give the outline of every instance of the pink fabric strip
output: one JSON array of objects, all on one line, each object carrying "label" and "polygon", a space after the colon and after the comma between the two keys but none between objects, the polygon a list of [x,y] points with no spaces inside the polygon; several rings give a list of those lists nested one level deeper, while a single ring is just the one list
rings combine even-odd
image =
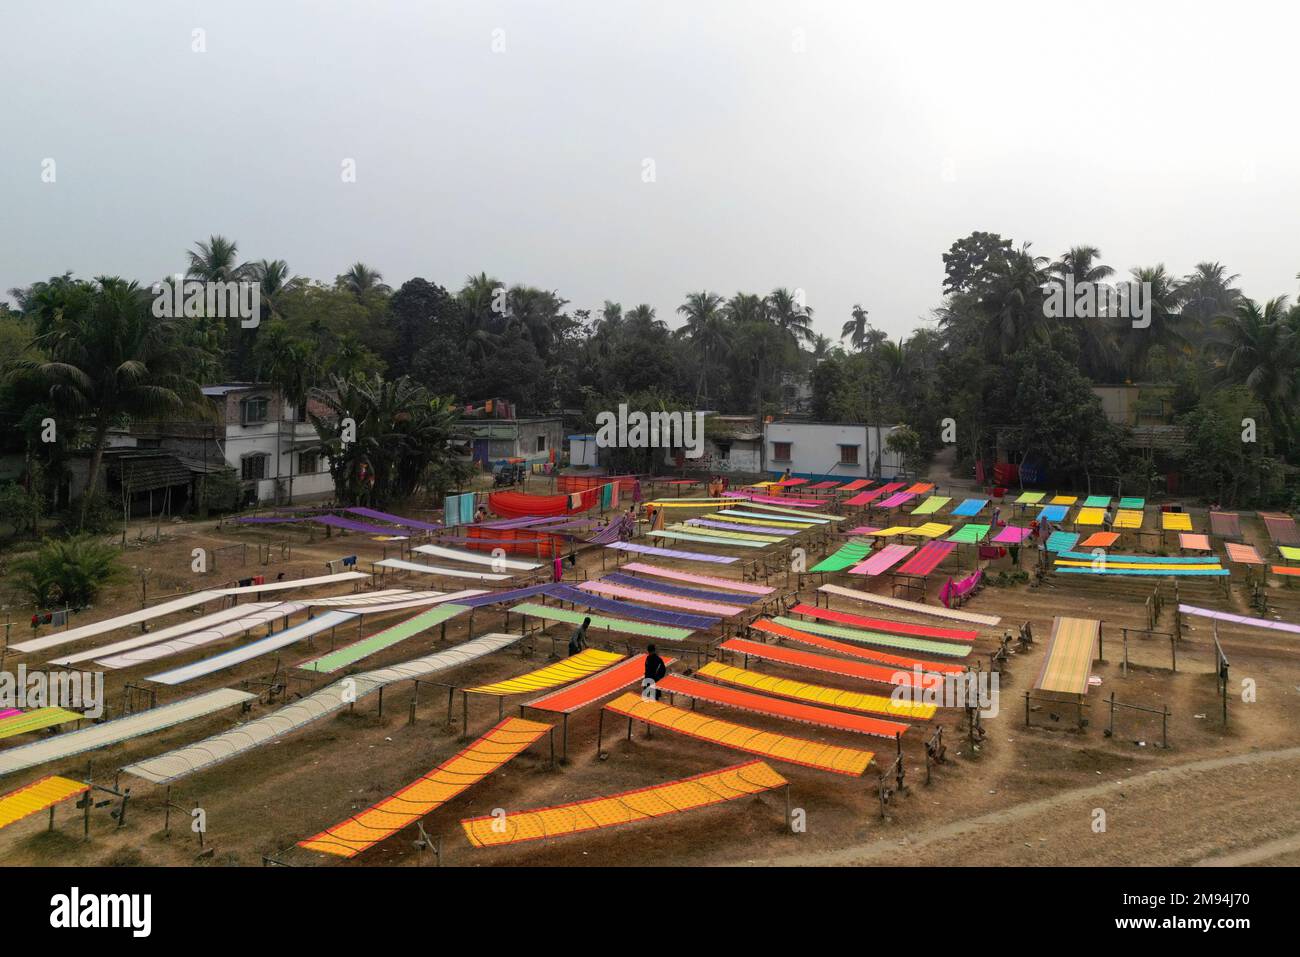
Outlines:
[{"label": "pink fabric strip", "polygon": [[642,573],[684,582],[705,585],[716,586],[720,589],[759,595],[772,594],[776,589],[772,587],[757,585],[724,578],[684,572],[639,562],[630,562],[621,567],[625,570]]}]

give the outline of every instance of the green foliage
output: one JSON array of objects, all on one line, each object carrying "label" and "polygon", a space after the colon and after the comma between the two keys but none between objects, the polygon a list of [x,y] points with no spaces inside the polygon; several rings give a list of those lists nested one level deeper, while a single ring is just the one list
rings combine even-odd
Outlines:
[{"label": "green foliage", "polygon": [[47,608],[66,605],[75,609],[90,605],[104,586],[124,580],[127,575],[119,563],[117,549],[86,535],[48,540],[35,554],[15,560],[10,567],[18,587],[32,597],[38,607]]},{"label": "green foliage", "polygon": [[[407,376],[391,381],[377,375],[335,380],[317,396],[329,408],[330,416],[310,415],[330,464],[338,499],[345,505],[382,505],[394,499],[405,499],[423,488],[437,497],[466,481],[473,467],[455,456],[450,444],[455,435],[456,411],[450,398],[434,396]],[[350,441],[346,431],[356,429]]]},{"label": "green foliage", "polygon": [[21,535],[28,532],[34,532],[43,513],[44,503],[39,491],[29,492],[17,483],[8,482],[0,484],[0,522],[12,526],[15,535]]}]

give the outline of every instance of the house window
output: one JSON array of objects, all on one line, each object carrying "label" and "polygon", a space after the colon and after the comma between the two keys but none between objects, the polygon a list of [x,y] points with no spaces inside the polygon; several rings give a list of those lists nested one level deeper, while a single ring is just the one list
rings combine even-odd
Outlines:
[{"label": "house window", "polygon": [[316,451],[304,451],[299,454],[299,470],[300,474],[311,474],[319,471],[319,453]]},{"label": "house window", "polygon": [[718,457],[720,461],[725,461],[729,460],[731,448],[730,443],[724,443],[720,442],[715,444],[718,451]]},{"label": "house window", "polygon": [[246,481],[258,480],[266,478],[267,463],[269,456],[263,452],[244,456],[241,461],[241,478]]},{"label": "house window", "polygon": [[840,456],[839,464],[854,466],[859,464],[859,454],[860,446],[855,444],[851,445],[843,444],[839,444]]},{"label": "house window", "polygon": [[269,403],[267,397],[253,397],[241,401],[241,425],[259,424],[266,423],[268,416]]},{"label": "house window", "polygon": [[773,442],[773,457],[775,461],[779,461],[786,462],[791,461],[792,446],[792,442]]},{"label": "house window", "polygon": [[536,438],[536,445],[535,452],[542,452],[546,451],[546,435],[538,435]]}]

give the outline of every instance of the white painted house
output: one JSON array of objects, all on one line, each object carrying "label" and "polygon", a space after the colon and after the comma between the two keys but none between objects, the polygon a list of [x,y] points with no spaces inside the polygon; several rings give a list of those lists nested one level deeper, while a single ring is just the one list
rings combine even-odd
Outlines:
[{"label": "white painted house", "polygon": [[798,421],[775,421],[764,424],[764,442],[765,470],[779,475],[788,470],[792,476],[820,479],[844,479],[872,477],[877,474],[884,478],[895,478],[904,471],[902,456],[885,448],[881,457],[881,448],[896,427]]},{"label": "white painted house", "polygon": [[186,421],[172,420],[132,423],[129,429],[110,438],[110,445],[140,449],[157,449],[172,453],[195,471],[211,471],[221,463],[232,469],[239,484],[239,504],[266,503],[282,504],[331,498],[335,491],[327,457],[320,453],[320,440],[307,414],[308,410],[323,417],[329,413],[327,407],[309,399],[306,408],[297,408],[285,399],[277,386],[261,383],[228,383],[202,387],[202,392],[216,408],[212,421]]}]

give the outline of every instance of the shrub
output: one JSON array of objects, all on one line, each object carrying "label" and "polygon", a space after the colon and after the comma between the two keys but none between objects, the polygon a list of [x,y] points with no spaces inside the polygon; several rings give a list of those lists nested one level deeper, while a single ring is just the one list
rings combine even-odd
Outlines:
[{"label": "shrub", "polygon": [[18,587],[31,596],[39,607],[49,608],[58,605],[80,608],[89,605],[105,585],[123,580],[126,576],[118,561],[117,550],[89,536],[81,536],[48,540],[35,554],[14,561],[11,567]]}]

